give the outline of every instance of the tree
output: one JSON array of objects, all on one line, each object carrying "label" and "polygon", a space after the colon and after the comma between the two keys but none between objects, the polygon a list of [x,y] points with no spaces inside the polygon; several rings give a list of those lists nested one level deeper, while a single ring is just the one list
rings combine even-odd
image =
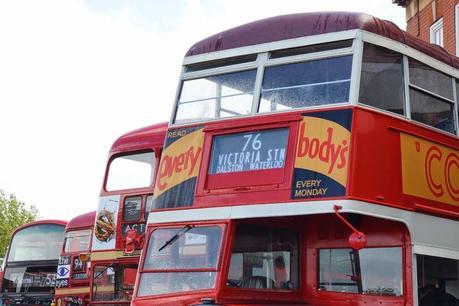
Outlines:
[{"label": "tree", "polygon": [[10,195],[8,199],[4,192],[0,188],[0,257],[4,257],[11,238],[12,234],[17,227],[35,220],[39,217],[39,213],[37,208],[33,205],[29,207],[22,202],[17,199],[15,195]]}]

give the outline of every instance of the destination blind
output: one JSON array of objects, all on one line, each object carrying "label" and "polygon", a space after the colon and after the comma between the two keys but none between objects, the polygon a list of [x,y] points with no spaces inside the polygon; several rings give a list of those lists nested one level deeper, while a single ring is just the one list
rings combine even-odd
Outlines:
[{"label": "destination blind", "polygon": [[262,170],[283,168],[285,165],[286,152],[288,140],[288,128],[281,128],[277,129],[261,130],[260,131],[222,135],[214,137],[212,147],[211,162],[208,173],[211,174],[220,174]]}]

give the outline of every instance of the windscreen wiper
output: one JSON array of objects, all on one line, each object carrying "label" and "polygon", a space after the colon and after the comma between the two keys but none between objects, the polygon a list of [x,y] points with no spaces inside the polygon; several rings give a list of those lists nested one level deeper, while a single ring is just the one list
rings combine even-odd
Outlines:
[{"label": "windscreen wiper", "polygon": [[161,246],[158,250],[158,252],[162,251],[165,248],[170,245],[174,242],[184,234],[193,228],[195,226],[190,225],[186,225],[181,229],[173,236]]}]

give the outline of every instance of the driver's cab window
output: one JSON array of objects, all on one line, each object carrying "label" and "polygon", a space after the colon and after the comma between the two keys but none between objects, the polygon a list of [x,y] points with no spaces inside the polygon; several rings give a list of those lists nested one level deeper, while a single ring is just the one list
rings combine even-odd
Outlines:
[{"label": "driver's cab window", "polygon": [[241,224],[236,230],[228,275],[227,283],[228,287],[239,288],[262,289],[275,290],[290,290],[298,288],[298,276],[299,264],[298,255],[299,233],[293,229]]},{"label": "driver's cab window", "polygon": [[111,265],[97,265],[94,269],[94,278],[92,292],[92,299],[95,301],[109,301],[113,300],[120,301],[130,301],[132,298],[137,270],[137,265],[127,265],[113,264]]}]

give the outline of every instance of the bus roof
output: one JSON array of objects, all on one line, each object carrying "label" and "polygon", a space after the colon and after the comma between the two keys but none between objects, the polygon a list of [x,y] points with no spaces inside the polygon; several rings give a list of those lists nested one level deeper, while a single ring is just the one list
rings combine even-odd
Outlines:
[{"label": "bus roof", "polygon": [[65,227],[67,225],[67,221],[51,219],[43,219],[45,220],[40,220],[31,222],[23,225],[19,227],[14,231],[13,236],[18,232],[22,230],[31,226],[43,224],[50,224],[61,225]]},{"label": "bus roof", "polygon": [[129,132],[119,137],[113,144],[110,150],[110,153],[123,152],[130,151],[139,150],[152,147],[162,146],[168,125],[167,121],[162,123],[160,123],[148,126]]},{"label": "bus roof", "polygon": [[92,211],[75,217],[69,221],[67,225],[66,230],[72,230],[78,228],[91,227],[93,226],[95,221],[96,211]]},{"label": "bus roof", "polygon": [[364,30],[403,43],[449,65],[459,68],[459,59],[453,55],[449,54],[446,50],[439,46],[427,43],[411,35],[397,27],[394,23],[363,13],[345,12],[311,12],[277,16],[256,21],[249,23],[218,33],[198,42],[191,47],[185,55],[190,56],[241,47],[322,34],[336,32],[351,30]]}]

